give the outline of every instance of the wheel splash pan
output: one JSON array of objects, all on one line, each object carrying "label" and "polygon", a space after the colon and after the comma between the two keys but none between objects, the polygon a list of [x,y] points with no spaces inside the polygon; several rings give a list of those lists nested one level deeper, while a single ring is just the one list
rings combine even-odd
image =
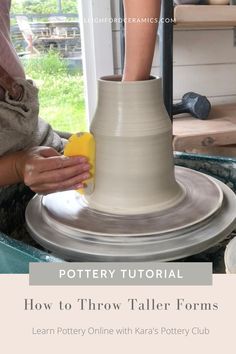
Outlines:
[{"label": "wheel splash pan", "polygon": [[186,191],[185,198],[173,210],[168,209],[160,213],[147,214],[140,216],[117,216],[110,214],[103,214],[85,207],[76,192],[68,192],[53,194],[47,197],[37,196],[31,200],[26,211],[26,220],[29,232],[36,241],[47,249],[68,260],[81,261],[165,261],[174,260],[196,254],[209,248],[229,235],[235,227],[236,198],[233,192],[223,183],[213,178],[185,168],[176,167],[176,178]]}]

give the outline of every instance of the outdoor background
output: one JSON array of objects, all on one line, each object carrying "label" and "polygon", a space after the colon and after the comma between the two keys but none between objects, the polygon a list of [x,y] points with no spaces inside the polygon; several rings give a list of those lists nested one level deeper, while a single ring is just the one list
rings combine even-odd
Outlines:
[{"label": "outdoor background", "polygon": [[[13,42],[24,66],[28,78],[32,78],[36,83],[39,89],[40,109],[40,116],[46,120],[57,130],[73,132],[82,131],[86,130],[83,77],[80,41],[79,26],[68,35],[66,27],[71,20],[78,23],[77,0],[12,0],[11,17],[11,29]],[[18,15],[22,15],[26,16],[33,33],[33,36],[38,53],[27,53],[27,44],[17,22]],[[52,33],[46,36],[44,32],[39,33],[39,29],[44,27],[42,23],[47,24],[54,21],[60,21],[65,23],[65,28],[60,26],[59,34]],[[44,45],[44,35],[47,44],[52,37],[54,41],[60,43],[60,49],[56,44]],[[65,49],[68,43],[72,43],[69,49]]]}]

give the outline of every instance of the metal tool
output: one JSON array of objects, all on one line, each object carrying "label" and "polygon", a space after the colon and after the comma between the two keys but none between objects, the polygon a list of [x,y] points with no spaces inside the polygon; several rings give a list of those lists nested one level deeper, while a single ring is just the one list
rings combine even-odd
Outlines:
[{"label": "metal tool", "polygon": [[193,92],[189,92],[183,96],[182,101],[178,103],[173,106],[173,114],[175,115],[183,113],[188,113],[192,115],[194,117],[202,120],[207,119],[208,116],[211,109],[211,105],[207,97]]},{"label": "metal tool", "polygon": [[196,93],[192,92],[186,93],[183,97],[182,102],[177,104],[173,104],[173,36],[174,24],[171,20],[174,20],[174,8],[172,0],[162,0],[162,10],[161,17],[164,19],[168,19],[168,21],[162,21],[160,24],[159,34],[160,48],[160,52],[161,70],[163,82],[163,92],[165,105],[170,117],[174,115],[185,113],[190,113],[194,117],[200,119],[207,119],[209,115],[211,109],[211,105],[209,101],[206,97]]}]

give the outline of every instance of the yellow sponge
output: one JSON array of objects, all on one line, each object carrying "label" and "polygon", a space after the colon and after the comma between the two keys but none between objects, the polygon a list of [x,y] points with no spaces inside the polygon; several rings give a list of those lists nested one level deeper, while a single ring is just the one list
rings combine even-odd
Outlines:
[{"label": "yellow sponge", "polygon": [[90,163],[91,167],[90,171],[91,177],[91,178],[84,182],[88,185],[85,189],[79,189],[78,192],[82,194],[90,194],[93,192],[94,186],[95,161],[95,141],[94,136],[90,133],[84,132],[86,133],[80,133],[72,135],[69,139],[69,141],[65,147],[64,151],[64,155],[69,157],[74,156],[84,156],[88,158],[88,162]]}]

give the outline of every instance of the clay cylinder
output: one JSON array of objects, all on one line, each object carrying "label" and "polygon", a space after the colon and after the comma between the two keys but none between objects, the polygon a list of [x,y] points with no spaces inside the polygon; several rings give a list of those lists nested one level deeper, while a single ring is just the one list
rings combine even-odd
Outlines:
[{"label": "clay cylinder", "polygon": [[96,112],[91,125],[91,132],[95,135],[96,147],[96,161],[95,188],[92,195],[84,197],[90,208],[109,213],[126,215],[135,214],[143,214],[163,210],[178,203],[183,196],[183,191],[175,179],[172,146],[172,126],[163,103],[161,82],[161,78],[152,78],[146,81],[130,82],[121,82],[121,78],[116,76],[101,78],[98,82],[98,100]]}]

